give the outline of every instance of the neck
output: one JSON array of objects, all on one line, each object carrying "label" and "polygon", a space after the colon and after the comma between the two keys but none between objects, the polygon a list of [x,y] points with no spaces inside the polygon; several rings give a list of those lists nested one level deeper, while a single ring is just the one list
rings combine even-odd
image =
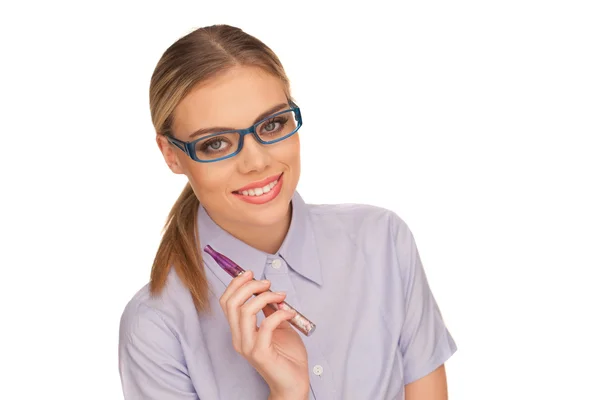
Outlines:
[{"label": "neck", "polygon": [[264,226],[231,224],[226,222],[218,224],[230,234],[248,245],[265,253],[274,254],[279,250],[287,234],[291,223],[292,207],[291,202],[286,217],[272,225]]}]

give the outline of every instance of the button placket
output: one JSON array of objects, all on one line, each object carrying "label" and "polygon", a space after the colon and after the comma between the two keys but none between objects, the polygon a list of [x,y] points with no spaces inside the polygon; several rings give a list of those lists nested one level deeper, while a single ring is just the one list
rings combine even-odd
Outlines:
[{"label": "button placket", "polygon": [[[279,259],[273,259],[271,260],[267,259],[265,263],[265,268],[263,278],[271,282],[270,290],[284,292],[288,295],[294,291],[293,287],[287,275],[288,270],[285,264]],[[257,314],[257,325],[260,325],[265,318],[264,313],[261,312]],[[278,268],[274,268],[273,263],[274,261],[278,261]]]},{"label": "button placket", "polygon": [[[335,392],[331,390],[333,385],[331,371],[325,369],[329,367],[327,361],[323,356],[323,353],[320,351],[318,341],[318,335],[316,336],[307,337],[301,334],[300,336],[304,343],[308,354],[309,367],[310,375],[310,382],[311,388],[317,399],[322,398],[332,398]],[[296,293],[294,292],[286,299],[290,304],[300,308],[299,312],[302,312],[301,308],[302,308]]]},{"label": "button placket", "polygon": [[[311,389],[317,398],[335,398],[335,390],[333,386],[332,374],[327,361],[320,350],[319,340],[317,338],[319,335],[308,337],[300,334],[308,353],[308,357]],[[303,308],[296,293],[294,285],[289,275],[289,270],[285,260],[279,258],[271,260],[266,263],[268,267],[265,272],[266,278],[272,282],[271,290],[278,291],[283,291],[287,293],[286,300],[289,304],[299,309],[298,311],[303,312]],[[280,267],[276,269],[272,263],[277,259],[280,263]]]}]

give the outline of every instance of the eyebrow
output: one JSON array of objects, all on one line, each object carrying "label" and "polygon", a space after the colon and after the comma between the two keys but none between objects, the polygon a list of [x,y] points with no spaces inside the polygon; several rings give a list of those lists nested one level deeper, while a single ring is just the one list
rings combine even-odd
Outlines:
[{"label": "eyebrow", "polygon": [[[226,131],[237,130],[236,128],[228,127],[222,127],[216,126],[218,127],[203,128],[196,131],[189,135],[189,139],[190,139],[211,133]],[[267,110],[259,115],[252,124],[255,124],[274,113],[290,107],[288,103],[281,103]]]}]

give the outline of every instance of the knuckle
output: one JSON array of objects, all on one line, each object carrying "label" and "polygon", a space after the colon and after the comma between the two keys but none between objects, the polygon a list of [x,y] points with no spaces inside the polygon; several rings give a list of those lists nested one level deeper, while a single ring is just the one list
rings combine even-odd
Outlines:
[{"label": "knuckle", "polygon": [[247,304],[246,304],[242,306],[240,310],[241,314],[245,316],[249,316],[252,315],[252,310],[251,310],[249,305]]},{"label": "knuckle", "polygon": [[239,344],[233,341],[232,343],[233,347],[236,352],[241,354],[242,350]]},{"label": "knuckle", "polygon": [[241,350],[241,354],[245,357],[248,358],[252,358],[254,351],[253,349],[245,346],[243,346]]},{"label": "knuckle", "polygon": [[231,298],[225,301],[225,307],[228,311],[232,311],[235,310],[235,303],[233,302]]}]

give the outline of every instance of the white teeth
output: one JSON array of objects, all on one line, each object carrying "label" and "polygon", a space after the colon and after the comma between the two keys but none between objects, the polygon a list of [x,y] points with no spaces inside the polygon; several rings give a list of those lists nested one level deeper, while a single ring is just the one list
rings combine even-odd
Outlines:
[{"label": "white teeth", "polygon": [[278,180],[276,180],[261,188],[257,188],[245,190],[241,192],[242,195],[249,196],[259,196],[267,193],[270,192],[273,188],[278,182]]}]

